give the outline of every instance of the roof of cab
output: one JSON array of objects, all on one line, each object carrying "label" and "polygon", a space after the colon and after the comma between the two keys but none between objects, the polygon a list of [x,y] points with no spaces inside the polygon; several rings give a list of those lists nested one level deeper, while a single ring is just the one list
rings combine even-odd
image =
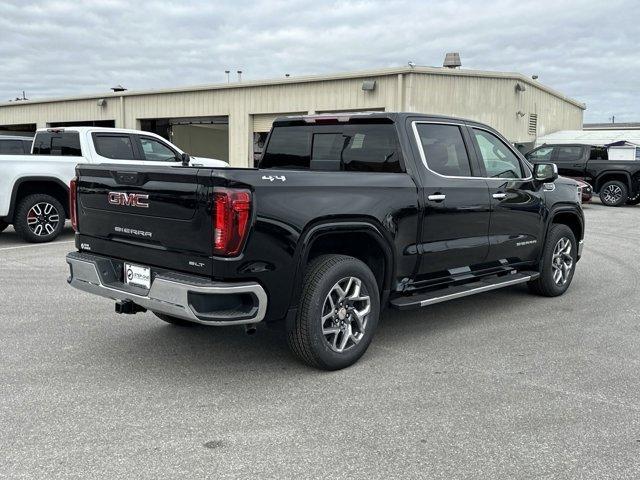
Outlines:
[{"label": "roof of cab", "polygon": [[449,122],[452,123],[466,123],[472,125],[477,125],[493,129],[489,126],[473,120],[457,117],[433,114],[414,112],[395,112],[365,111],[351,112],[347,111],[345,112],[325,113],[305,115],[297,115],[277,117],[273,123],[278,124],[296,123],[300,122],[313,124],[320,120],[335,120],[339,123],[343,122],[348,123],[353,120],[378,119],[387,119],[394,123],[403,121],[408,118],[414,118],[424,120]]}]

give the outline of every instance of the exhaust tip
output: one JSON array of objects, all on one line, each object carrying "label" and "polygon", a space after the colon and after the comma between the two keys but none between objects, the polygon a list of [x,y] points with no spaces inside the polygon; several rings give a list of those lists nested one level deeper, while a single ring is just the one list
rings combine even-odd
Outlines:
[{"label": "exhaust tip", "polygon": [[253,335],[257,332],[257,328],[256,324],[249,324],[245,325],[245,333],[248,335]]}]

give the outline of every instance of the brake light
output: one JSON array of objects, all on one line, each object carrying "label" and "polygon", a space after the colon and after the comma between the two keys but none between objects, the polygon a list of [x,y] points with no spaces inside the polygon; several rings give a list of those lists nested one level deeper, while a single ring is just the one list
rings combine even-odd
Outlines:
[{"label": "brake light", "polygon": [[241,250],[248,232],[251,209],[251,193],[247,190],[240,190],[221,188],[216,188],[214,191],[214,209],[212,218],[213,228],[213,250],[215,255],[230,256],[234,256],[239,254]]},{"label": "brake light", "polygon": [[77,203],[77,178],[73,178],[70,182],[69,195],[69,210],[72,227],[75,232],[78,232],[78,226]]}]

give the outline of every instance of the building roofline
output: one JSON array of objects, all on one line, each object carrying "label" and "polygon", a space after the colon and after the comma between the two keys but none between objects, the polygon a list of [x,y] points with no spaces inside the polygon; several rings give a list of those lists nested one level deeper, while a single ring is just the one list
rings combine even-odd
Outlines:
[{"label": "building roofline", "polygon": [[416,73],[435,75],[491,78],[516,80],[544,91],[556,97],[585,110],[585,104],[566,96],[554,89],[538,82],[520,73],[461,69],[453,69],[441,67],[430,67],[422,66],[410,67],[396,67],[321,75],[314,75],[229,83],[207,84],[160,89],[117,92],[109,92],[74,96],[7,102],[0,103],[1,107],[62,102],[108,98],[194,92],[199,91],[243,88],[317,82],[385,76]]}]

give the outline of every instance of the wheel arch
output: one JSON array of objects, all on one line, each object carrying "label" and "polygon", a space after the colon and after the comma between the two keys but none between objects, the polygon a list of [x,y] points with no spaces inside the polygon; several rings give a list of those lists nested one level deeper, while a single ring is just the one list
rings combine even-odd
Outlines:
[{"label": "wheel arch", "polygon": [[38,176],[23,177],[17,180],[14,185],[12,191],[9,211],[6,218],[8,222],[13,222],[17,205],[21,199],[29,195],[39,193],[51,195],[59,201],[63,206],[65,210],[65,216],[69,219],[69,208],[68,201],[69,187],[56,177]]},{"label": "wheel arch", "polygon": [[[572,231],[577,242],[581,241],[584,237],[584,233],[585,225],[583,216],[574,208],[566,206],[568,207],[558,207],[551,211],[549,217],[547,224],[545,235],[545,243],[550,229],[554,225],[560,224],[568,226]],[[542,250],[540,253],[540,259],[544,253]]]},{"label": "wheel arch", "polygon": [[627,187],[630,193],[632,192],[633,188],[631,176],[628,172],[620,171],[610,170],[602,172],[598,175],[594,183],[594,193],[599,193],[602,186],[605,183],[609,181],[620,181],[624,183]]},{"label": "wheel arch", "polygon": [[392,242],[386,237],[382,228],[371,221],[359,219],[339,220],[334,219],[320,222],[308,227],[300,237],[299,250],[296,256],[296,267],[294,287],[290,304],[290,308],[297,307],[301,292],[306,267],[310,261],[323,254],[339,254],[351,256],[359,259],[369,266],[378,282],[381,298],[381,307],[386,301],[393,277],[394,265]]}]

